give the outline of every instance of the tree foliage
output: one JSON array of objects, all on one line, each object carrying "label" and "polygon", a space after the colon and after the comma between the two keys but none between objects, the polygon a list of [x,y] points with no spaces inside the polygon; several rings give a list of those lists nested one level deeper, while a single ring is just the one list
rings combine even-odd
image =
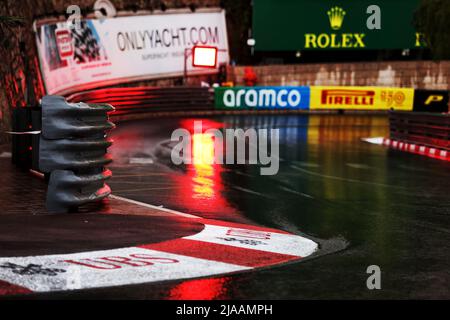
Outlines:
[{"label": "tree foliage", "polygon": [[422,32],[425,36],[426,41],[432,52],[434,59],[450,59],[450,0],[421,0],[420,4],[414,16],[414,24],[417,31]]},{"label": "tree foliage", "polygon": [[0,46],[9,49],[11,45],[10,36],[10,34],[14,32],[14,28],[18,27],[23,25],[24,21],[24,19],[20,17],[8,16],[1,16],[0,14]]}]

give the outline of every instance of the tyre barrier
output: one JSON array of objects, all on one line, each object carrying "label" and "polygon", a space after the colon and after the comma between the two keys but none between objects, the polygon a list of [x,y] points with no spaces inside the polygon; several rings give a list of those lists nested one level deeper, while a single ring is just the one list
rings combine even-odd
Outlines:
[{"label": "tyre barrier", "polygon": [[42,100],[42,129],[40,137],[39,156],[39,169],[43,172],[49,174],[49,183],[46,204],[48,210],[52,212],[66,212],[73,208],[89,202],[101,200],[110,194],[111,190],[105,182],[111,175],[111,171],[104,167],[113,160],[106,155],[107,149],[113,142],[105,138],[105,132],[114,128],[114,124],[108,121],[107,112],[112,112],[115,108],[108,104],[67,103],[63,97],[57,96],[45,96]]},{"label": "tyre barrier", "polygon": [[[59,213],[66,212],[81,205],[100,200],[109,195],[111,191],[105,181],[111,177],[112,172],[104,167],[113,160],[107,154],[107,148],[113,144],[111,140],[106,139],[106,131],[114,128],[114,124],[108,121],[108,112],[114,111],[114,107],[108,104],[68,103],[64,97],[58,96],[46,96],[42,98],[40,108],[22,108],[24,111],[16,111],[14,122],[26,124],[16,134],[12,146],[13,162],[24,169],[33,169],[44,173],[48,181],[48,188],[46,198],[46,207],[51,212]],[[30,136],[24,129],[29,122],[30,114],[35,125],[33,133],[37,132],[40,134]],[[22,152],[27,148],[32,153],[24,156]]]}]

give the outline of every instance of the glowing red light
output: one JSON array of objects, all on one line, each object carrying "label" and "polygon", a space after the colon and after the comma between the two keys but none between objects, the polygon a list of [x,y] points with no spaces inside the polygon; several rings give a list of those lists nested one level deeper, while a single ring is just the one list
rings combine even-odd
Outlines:
[{"label": "glowing red light", "polygon": [[228,281],[228,278],[215,278],[211,279],[205,279],[186,281],[172,288],[169,292],[169,299],[174,300],[205,300],[220,299],[227,298],[227,290],[225,285]]},{"label": "glowing red light", "polygon": [[216,68],[217,62],[217,57],[218,49],[217,47],[207,46],[194,46],[192,50],[192,52],[193,58],[192,63],[194,67],[212,68]]}]

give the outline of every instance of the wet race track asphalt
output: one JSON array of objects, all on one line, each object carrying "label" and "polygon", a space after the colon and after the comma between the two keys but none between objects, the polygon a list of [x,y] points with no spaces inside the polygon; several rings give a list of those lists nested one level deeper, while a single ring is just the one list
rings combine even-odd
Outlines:
[{"label": "wet race track asphalt", "polygon": [[[450,298],[450,292],[450,201],[448,195],[450,188],[450,171],[447,162],[393,150],[363,142],[361,138],[389,135],[387,116],[361,115],[241,115],[183,119],[169,118],[140,120],[120,123],[111,135],[115,142],[110,151],[114,159],[110,184],[115,195],[200,216],[205,218],[260,225],[309,236],[321,245],[318,256],[305,261],[266,269],[209,278],[45,294],[40,294],[40,298],[121,298],[154,299],[225,299],[382,298]],[[195,120],[202,120],[204,128],[278,128],[280,132],[279,173],[272,176],[261,176],[258,165],[198,165],[172,166],[168,147],[172,131],[178,128],[191,129]],[[368,290],[366,286],[367,275],[366,270],[369,265],[378,265],[381,269],[381,290]],[[194,154],[198,143],[205,151],[213,147],[208,139],[198,138],[193,143]]]},{"label": "wet race track asphalt", "polygon": [[[155,298],[231,298],[235,299],[358,298],[450,298],[450,259],[448,254],[450,245],[450,171],[447,162],[387,149],[384,147],[361,142],[361,137],[388,136],[388,122],[386,116],[360,115],[323,115],[297,116],[269,115],[252,116],[248,115],[189,119],[154,119],[121,123],[112,135],[115,144],[111,151],[115,160],[113,167],[114,177],[111,184],[114,193],[128,198],[210,218],[239,222],[251,222],[296,233],[300,232],[318,239],[327,239],[333,250],[341,249],[343,241],[348,245],[345,249],[312,260],[245,274],[151,286],[140,285],[130,289],[101,290],[103,295]],[[280,128],[280,168],[278,174],[271,176],[261,176],[257,165],[189,165],[182,168],[171,166],[167,154],[159,150],[176,128],[192,128],[193,120],[202,120],[204,128]],[[379,265],[382,272],[382,290],[368,290],[366,285],[368,265]]]}]

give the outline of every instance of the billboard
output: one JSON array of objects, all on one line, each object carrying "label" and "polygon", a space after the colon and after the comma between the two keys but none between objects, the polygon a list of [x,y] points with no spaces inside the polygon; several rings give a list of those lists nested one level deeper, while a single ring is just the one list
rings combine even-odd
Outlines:
[{"label": "billboard", "polygon": [[449,91],[443,90],[434,90],[416,89],[414,95],[414,100],[413,111],[422,112],[436,112],[440,113],[449,111],[449,105],[448,107],[449,99]]},{"label": "billboard", "polygon": [[409,111],[413,109],[414,93],[414,89],[410,88],[378,87],[338,86],[311,86],[311,92],[310,109],[342,109],[365,110],[402,110]]},{"label": "billboard", "polygon": [[235,87],[231,88],[227,87],[220,87],[215,89],[215,106],[219,109],[303,109],[307,110],[309,108],[310,92],[310,88],[305,86],[295,87]]},{"label": "billboard", "polygon": [[[78,29],[69,29],[65,22],[38,25],[36,29],[36,41],[44,83],[48,94],[65,94],[96,87],[130,81],[183,75],[185,49],[198,45],[206,45],[218,47],[218,65],[228,62],[228,46],[226,29],[225,14],[222,9],[214,12],[174,13],[121,17],[100,20],[94,19],[82,20]],[[187,67],[190,74],[216,73],[217,69],[206,69],[194,68],[189,58]]]},{"label": "billboard", "polygon": [[419,4],[419,0],[362,0],[354,1],[332,0],[259,0],[254,2],[253,9],[253,36],[256,50],[269,51],[325,50],[384,49],[398,49],[415,48],[424,46],[423,35],[415,31],[412,23],[414,13]]}]

